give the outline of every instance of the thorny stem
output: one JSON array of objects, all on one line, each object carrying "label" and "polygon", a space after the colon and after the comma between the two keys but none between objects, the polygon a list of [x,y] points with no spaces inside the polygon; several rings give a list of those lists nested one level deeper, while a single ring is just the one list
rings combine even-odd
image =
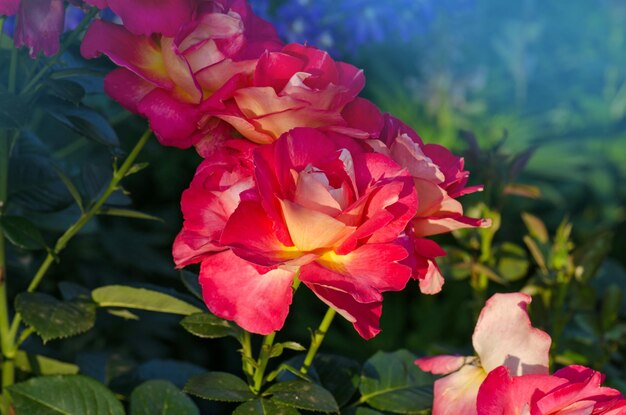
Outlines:
[{"label": "thorny stem", "polygon": [[[113,192],[117,189],[120,182],[126,175],[132,166],[135,160],[147,142],[151,135],[151,130],[147,129],[138,141],[120,168],[115,170],[112,178],[107,188],[98,200],[92,205],[90,209],[83,213],[79,218],[57,241],[53,250],[49,252],[33,278],[27,289],[28,293],[36,290],[43,278],[54,261],[72,238],[79,232],[100,209]],[[12,322],[10,330],[10,338],[14,340],[22,318],[17,313]]]},{"label": "thorny stem", "polygon": [[[5,238],[4,231],[0,225],[0,349],[2,353],[2,403],[0,409],[3,414],[9,413],[11,400],[6,387],[13,384],[15,375],[14,353],[14,338],[10,335],[9,320],[9,313],[7,289],[7,281],[5,243]],[[8,194],[9,157],[13,141],[17,135],[6,130],[0,130],[0,218],[4,215]],[[11,93],[15,92],[15,84],[17,61],[18,56],[16,49],[12,49],[11,58],[9,69],[8,90]]]},{"label": "thorny stem", "polygon": [[306,355],[303,363],[299,371],[303,374],[307,374],[308,370],[313,362],[316,354],[323,341],[328,330],[336,314],[336,312],[333,308],[329,307],[324,317],[317,330],[313,333],[310,346]]},{"label": "thorny stem", "polygon": [[252,388],[254,393],[259,393],[263,384],[264,376],[270,356],[276,334],[276,332],[272,332],[272,333],[264,337],[264,338],[256,368],[253,378],[253,384]]},{"label": "thorny stem", "polygon": [[[2,403],[1,408],[3,414],[7,414],[10,407],[10,399],[6,387],[13,384],[15,368],[11,352],[13,348],[13,340],[9,333],[9,313],[7,291],[5,244],[5,236],[2,228],[0,225],[0,343],[2,354]],[[0,132],[0,218],[4,213],[8,192],[8,164],[11,145],[9,134],[5,129]]]},{"label": "thorny stem", "polygon": [[254,375],[254,367],[251,362],[253,359],[252,355],[251,336],[249,332],[243,330],[240,341],[242,348],[241,352],[243,356],[242,362],[243,370],[246,375],[250,380]]}]

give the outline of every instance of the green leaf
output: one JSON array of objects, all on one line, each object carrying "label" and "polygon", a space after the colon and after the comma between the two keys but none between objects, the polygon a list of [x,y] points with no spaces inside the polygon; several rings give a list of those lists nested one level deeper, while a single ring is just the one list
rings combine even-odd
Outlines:
[{"label": "green leaf", "polygon": [[540,243],[545,244],[549,242],[549,235],[547,230],[543,222],[537,217],[528,213],[522,213],[522,218],[531,236],[539,241]]},{"label": "green leaf", "polygon": [[539,199],[541,196],[541,190],[539,187],[526,184],[515,183],[511,183],[506,185],[503,190],[503,194],[508,195],[512,195],[524,197],[531,199]]},{"label": "green leaf", "polygon": [[70,301],[62,302],[51,296],[40,293],[22,293],[17,296],[15,301],[16,311],[20,313],[24,322],[33,328],[38,335],[46,342],[53,339],[64,338],[85,332],[94,326],[96,315],[96,307],[94,303],[84,298],[80,297]]},{"label": "green leaf", "polygon": [[116,307],[137,309],[183,315],[187,315],[202,312],[199,308],[170,295],[148,289],[117,285],[111,285],[95,289],[92,293],[93,300],[101,307]]},{"label": "green leaf", "polygon": [[57,212],[68,207],[72,204],[72,197],[55,170],[55,162],[50,156],[51,150],[36,136],[31,131],[21,131],[19,138],[14,144],[9,165],[9,197],[12,202],[30,212]]},{"label": "green leaf", "polygon": [[526,245],[531,253],[532,256],[535,261],[544,274],[548,273],[545,257],[542,251],[535,241],[529,236],[523,236],[523,240]]},{"label": "green leaf", "polygon": [[199,410],[191,399],[170,382],[163,380],[150,380],[142,384],[133,390],[130,399],[130,415],[152,415],[156,414],[167,415],[199,415]]},{"label": "green leaf", "polygon": [[45,91],[50,95],[52,95],[65,101],[69,101],[73,104],[78,105],[85,95],[85,89],[81,85],[74,81],[58,79],[48,79],[46,82],[46,87]]},{"label": "green leaf", "polygon": [[204,374],[192,377],[187,383],[184,388],[185,392],[203,399],[228,402],[243,402],[256,398],[244,381],[236,376],[229,373],[219,372],[210,372]]},{"label": "green leaf", "polygon": [[17,414],[57,415],[59,414],[66,415],[86,414],[93,415],[123,415],[124,411],[122,405],[108,389],[98,382],[88,377],[80,375],[56,375],[58,376],[37,377],[24,382],[8,387]]},{"label": "green leaf", "polygon": [[277,343],[279,344],[285,349],[287,349],[297,351],[303,351],[308,350],[303,346],[299,343],[292,341],[286,341],[288,342]]},{"label": "green leaf", "polygon": [[406,350],[400,350],[392,353],[378,352],[364,364],[361,380],[360,390],[362,395],[361,400],[376,409],[395,413],[408,414],[431,407],[433,398],[431,388],[433,381],[433,377],[423,372],[414,364],[415,356]]},{"label": "green leaf", "polygon": [[27,108],[22,98],[16,95],[4,92],[0,92],[0,129],[7,129],[18,128],[27,123],[27,116],[31,113]]},{"label": "green leaf", "polygon": [[112,315],[122,318],[126,320],[138,320],[141,318],[135,314],[128,310],[124,309],[110,309],[106,311]]},{"label": "green leaf", "polygon": [[72,181],[59,169],[55,169],[57,174],[63,182],[69,192],[82,212],[84,211],[83,203],[82,198],[78,190]]},{"label": "green leaf", "polygon": [[29,354],[23,351],[19,350],[16,354],[14,361],[17,368],[23,372],[34,373],[38,375],[69,374],[76,374],[80,371],[77,365],[60,361],[55,359],[39,355]]},{"label": "green leaf", "polygon": [[339,411],[339,407],[332,394],[321,386],[316,384],[300,380],[291,380],[293,381],[281,382],[276,384],[269,388],[264,394],[264,396],[272,395],[272,401],[305,410],[330,413]]},{"label": "green leaf", "polygon": [[517,281],[525,276],[529,267],[529,261],[525,250],[516,244],[505,242],[497,248],[497,252],[493,255],[498,258],[497,269],[498,273],[501,277],[510,282]]},{"label": "green leaf", "polygon": [[279,356],[283,354],[284,349],[288,349],[298,351],[303,351],[307,349],[298,343],[297,342],[289,341],[290,342],[277,343],[273,345],[270,354],[270,358],[274,358]]},{"label": "green leaf", "polygon": [[301,414],[295,408],[284,406],[280,406],[266,399],[256,399],[245,403],[236,408],[232,415],[296,415]]},{"label": "green leaf", "polygon": [[476,273],[485,275],[488,278],[493,281],[503,285],[507,285],[509,283],[504,279],[497,274],[489,267],[480,263],[476,262],[471,265],[471,269]]},{"label": "green leaf", "polygon": [[48,105],[46,108],[53,117],[66,126],[80,134],[99,143],[112,147],[119,147],[119,141],[115,132],[104,117],[95,111],[87,107],[83,106],[78,107],[60,100],[56,100],[52,105]]},{"label": "green leaf", "polygon": [[340,356],[325,354],[319,354],[315,357],[313,365],[316,372],[323,387],[332,393],[339,405],[342,406],[348,403],[354,395],[360,382],[361,365],[356,361]]},{"label": "green leaf", "polygon": [[204,338],[219,338],[229,336],[237,337],[239,330],[237,327],[227,321],[208,313],[196,313],[187,316],[181,321],[181,325],[190,333],[196,336]]},{"label": "green leaf", "polygon": [[5,235],[10,242],[16,246],[23,249],[34,250],[45,248],[46,244],[39,230],[28,220],[22,217],[12,216],[0,216],[0,225]]},{"label": "green leaf", "polygon": [[163,222],[161,218],[154,216],[141,212],[129,209],[104,207],[98,210],[97,214],[104,215],[124,217],[139,219],[150,220],[158,221]]},{"label": "green leaf", "polygon": [[141,171],[149,166],[149,162],[144,162],[140,163],[137,163],[132,165],[129,169],[125,175],[125,177],[135,174]]}]

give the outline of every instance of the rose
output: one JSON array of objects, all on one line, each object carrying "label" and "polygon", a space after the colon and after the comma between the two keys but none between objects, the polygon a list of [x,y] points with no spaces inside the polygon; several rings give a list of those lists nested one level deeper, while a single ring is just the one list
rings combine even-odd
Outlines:
[{"label": "rose", "polygon": [[184,215],[184,226],[173,244],[173,256],[178,268],[200,261],[203,255],[228,249],[219,244],[222,232],[227,221],[241,201],[254,186],[252,156],[253,144],[246,140],[231,139],[225,142],[200,164],[188,189],[183,192],[181,203],[181,209]]},{"label": "rose", "polygon": [[284,133],[296,127],[307,127],[341,131],[356,136],[367,137],[367,133],[357,128],[352,128],[341,113],[347,105],[352,102],[364,86],[365,81],[362,71],[351,65],[341,62],[336,62],[325,52],[316,48],[295,44],[289,44],[279,51],[267,51],[260,58],[256,66],[254,75],[249,82],[222,95],[219,105],[212,109],[211,113],[232,125],[245,137],[257,143],[266,144],[274,141]]},{"label": "rose", "polygon": [[379,139],[385,144],[390,156],[397,162],[410,171],[415,180],[415,185],[418,192],[420,203],[415,219],[411,221],[413,236],[421,237],[450,232],[457,229],[472,227],[488,226],[489,222],[483,219],[470,218],[463,215],[463,206],[455,199],[461,196],[482,190],[482,186],[466,187],[470,172],[464,170],[464,159],[456,156],[444,147],[436,144],[424,144],[416,132],[395,117],[385,114],[383,127]]},{"label": "rose", "polygon": [[433,415],[477,414],[476,403],[479,388],[489,372],[503,365],[515,376],[531,374],[547,375],[551,340],[548,334],[532,326],[526,310],[531,300],[530,296],[520,293],[509,294],[496,294],[489,299],[480,314],[472,339],[473,345],[478,357],[452,356],[447,355],[416,359],[416,363],[422,370],[436,374],[445,374],[449,375],[435,381]]},{"label": "rose", "polygon": [[131,32],[138,35],[150,35],[153,33],[160,33],[167,36],[174,36],[180,27],[191,20],[192,15],[199,2],[198,0],[162,0],[158,1],[134,0],[84,0],[100,9],[108,7],[121,18],[126,28]]},{"label": "rose", "polygon": [[413,265],[414,273],[413,277],[419,281],[421,292],[425,294],[435,294],[441,291],[444,279],[435,260],[436,257],[444,256],[445,252],[435,242],[425,239],[426,236],[449,232],[460,228],[489,226],[490,222],[486,220],[470,218],[463,215],[463,208],[456,198],[469,193],[482,190],[482,186],[466,187],[469,175],[468,171],[464,170],[464,161],[442,146],[434,144],[425,144],[416,132],[396,118],[388,114],[382,115],[374,105],[363,99],[357,99],[344,113],[351,123],[357,125],[366,125],[376,139],[367,140],[368,145],[374,150],[390,157],[408,170],[413,177],[419,200],[417,212],[407,228],[407,239],[405,243],[411,256],[406,262]]},{"label": "rose", "polygon": [[63,30],[65,9],[64,5],[62,0],[3,0],[0,3],[0,15],[9,16],[18,14],[17,23],[14,34],[14,42],[16,47],[25,46],[29,48],[29,53],[32,59],[41,51],[47,56],[51,56],[57,53],[59,49],[59,39]]},{"label": "rose", "polygon": [[[215,92],[227,84],[231,87],[237,84],[239,78],[248,76],[253,72],[258,56],[267,49],[273,50],[281,47],[281,43],[271,25],[254,14],[244,0],[212,0],[199,3],[193,18],[181,26],[175,36],[155,35],[151,36],[135,35],[122,26],[97,20],[89,27],[81,46],[81,53],[88,59],[103,53],[121,67],[111,72],[105,79],[105,91],[129,110],[147,117],[153,130],[162,144],[185,148],[197,143],[214,132],[216,126],[204,108]],[[159,13],[167,14],[167,9],[159,9]]]},{"label": "rose", "polygon": [[[365,151],[349,137],[338,135],[330,137],[315,129],[296,128],[270,145],[257,147],[254,151],[254,171],[256,195],[240,193],[239,203],[220,232],[219,246],[230,249],[215,253],[203,253],[192,260],[201,262],[200,281],[208,308],[218,316],[233,320],[246,330],[256,333],[266,334],[281,328],[287,315],[292,296],[291,286],[296,276],[322,300],[350,321],[363,338],[371,338],[380,331],[378,324],[382,308],[382,292],[404,289],[412,269],[399,263],[409,255],[397,239],[416,210],[416,197],[411,178],[407,172],[386,156]],[[203,207],[184,204],[182,209],[212,210],[210,202]],[[188,232],[189,212],[184,212],[186,221],[181,235]],[[203,192],[194,179],[194,192]],[[191,262],[183,259],[178,262],[179,266]],[[179,236],[177,244],[185,239]]]},{"label": "rose", "polygon": [[569,366],[559,370],[552,375],[537,375],[511,376],[506,366],[500,366],[492,371],[483,382],[478,392],[477,405],[477,415],[495,415],[499,414],[514,415],[602,414],[607,415],[617,415],[626,413],[626,402],[618,390],[600,386],[605,377],[600,373],[588,368],[580,366]]}]

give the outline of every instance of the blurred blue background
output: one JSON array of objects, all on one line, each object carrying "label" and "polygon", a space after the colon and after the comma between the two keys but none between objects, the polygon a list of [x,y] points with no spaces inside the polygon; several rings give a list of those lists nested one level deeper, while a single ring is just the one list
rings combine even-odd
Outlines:
[{"label": "blurred blue background", "polygon": [[459,138],[459,130],[471,130],[485,149],[507,136],[504,148],[513,153],[532,147],[537,147],[523,179],[541,188],[544,209],[554,213],[555,218],[575,212],[579,231],[623,225],[626,169],[626,2],[617,0],[575,1],[427,0],[316,0],[270,1],[251,0],[255,10],[276,24],[285,40],[311,44],[329,50],[333,56],[364,68],[368,81],[365,94],[384,109],[398,116],[414,127],[427,142],[437,142],[462,152],[466,143]]}]

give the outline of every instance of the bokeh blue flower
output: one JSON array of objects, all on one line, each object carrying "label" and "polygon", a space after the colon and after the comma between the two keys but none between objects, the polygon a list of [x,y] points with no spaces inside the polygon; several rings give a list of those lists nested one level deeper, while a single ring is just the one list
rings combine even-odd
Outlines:
[{"label": "bokeh blue flower", "polygon": [[474,0],[389,0],[385,1],[365,0],[306,0],[284,1],[275,6],[266,0],[251,0],[255,12],[275,23],[281,36],[288,42],[304,43],[328,50],[336,57],[355,54],[361,48],[366,45],[388,42],[408,42],[428,29],[438,10],[442,8],[451,9],[470,6]]}]

